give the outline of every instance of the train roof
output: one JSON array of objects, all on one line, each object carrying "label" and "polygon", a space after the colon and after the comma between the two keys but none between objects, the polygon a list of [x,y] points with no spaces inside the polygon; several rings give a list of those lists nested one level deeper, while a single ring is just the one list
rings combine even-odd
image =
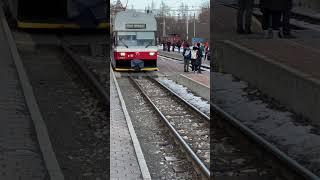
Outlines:
[{"label": "train roof", "polygon": [[151,13],[145,13],[139,12],[132,10],[128,10],[126,11],[122,11],[117,13],[114,20],[114,31],[156,31],[157,29],[157,25],[156,20],[153,14]]}]

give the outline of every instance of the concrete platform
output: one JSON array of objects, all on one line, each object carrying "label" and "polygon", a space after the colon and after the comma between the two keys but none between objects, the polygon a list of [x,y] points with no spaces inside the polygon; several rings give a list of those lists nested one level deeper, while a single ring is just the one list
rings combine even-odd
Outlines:
[{"label": "concrete platform", "polygon": [[217,61],[218,66],[217,71],[230,73],[242,80],[246,81],[255,86],[263,92],[276,99],[296,112],[308,118],[315,124],[320,124],[320,73],[319,69],[320,61],[320,39],[312,39],[303,38],[299,39],[291,40],[280,39],[276,40],[256,39],[250,39],[217,41],[216,46],[218,50]]},{"label": "concrete platform", "polygon": [[[183,61],[183,58],[182,53],[183,49],[181,47],[181,53],[177,52],[178,51],[173,52],[171,51],[169,52],[161,50],[157,51],[159,52],[159,55],[172,58],[178,60]],[[203,65],[202,70],[203,68],[210,69],[210,61],[206,60],[202,60],[202,67]]]},{"label": "concrete platform", "polygon": [[3,15],[0,11],[0,54],[1,58],[0,63],[0,81],[1,85],[0,92],[0,168],[0,179],[8,180],[29,179],[42,180],[49,179],[47,168],[38,142],[37,135],[26,101],[24,92],[22,88],[21,81],[15,63],[12,50],[12,46],[8,38],[8,28]]},{"label": "concrete platform", "polygon": [[[160,76],[165,76],[181,85],[185,86],[195,94],[205,99],[206,100],[210,101],[210,70],[205,70],[207,69],[203,68],[202,69],[207,71],[202,71],[202,74],[194,73],[190,71],[191,72],[183,72],[183,63],[182,58],[183,58],[181,54],[177,52],[167,52],[159,51],[161,55],[165,54],[165,57],[168,57],[176,59],[181,59],[178,61],[173,61],[169,59],[160,56],[158,59],[158,64],[160,71],[158,74]],[[208,65],[202,64],[210,68],[210,61],[205,61]]]},{"label": "concrete platform", "polygon": [[122,97],[121,92],[116,81],[112,71],[110,82],[110,180],[131,179],[151,179],[151,177],[143,155],[140,146],[139,142],[136,136],[128,113],[125,107],[124,101]]}]

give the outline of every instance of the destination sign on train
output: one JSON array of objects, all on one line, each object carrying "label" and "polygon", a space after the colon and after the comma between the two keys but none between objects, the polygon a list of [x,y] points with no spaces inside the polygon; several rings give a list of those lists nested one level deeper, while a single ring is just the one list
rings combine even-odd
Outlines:
[{"label": "destination sign on train", "polygon": [[146,24],[126,24],[126,29],[146,29]]}]

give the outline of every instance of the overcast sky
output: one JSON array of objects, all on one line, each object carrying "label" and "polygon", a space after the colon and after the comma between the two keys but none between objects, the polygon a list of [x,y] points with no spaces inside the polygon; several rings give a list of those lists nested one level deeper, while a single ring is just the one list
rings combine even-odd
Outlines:
[{"label": "overcast sky", "polygon": [[[189,5],[190,6],[201,6],[203,2],[207,2],[210,0],[163,0],[163,2],[171,7],[175,8],[180,6],[182,2]],[[128,8],[131,8],[132,6],[133,5],[135,9],[145,9],[146,6],[151,5],[152,0],[122,0],[120,1],[125,5],[127,2],[128,1]],[[156,6],[157,10],[159,8],[161,1],[162,0],[154,0],[154,2]],[[109,1],[116,2],[116,0],[115,0],[111,0]]]}]

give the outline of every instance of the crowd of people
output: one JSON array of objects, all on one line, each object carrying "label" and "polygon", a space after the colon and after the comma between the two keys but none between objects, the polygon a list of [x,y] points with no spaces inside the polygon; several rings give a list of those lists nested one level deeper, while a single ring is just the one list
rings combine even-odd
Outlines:
[{"label": "crowd of people", "polygon": [[208,44],[198,43],[191,48],[190,49],[190,45],[186,42],[184,42],[183,46],[183,50],[182,54],[184,58],[184,72],[189,72],[189,66],[191,62],[191,69],[195,74],[195,72],[202,73],[201,70],[201,66],[203,59],[205,60],[208,58],[209,48]]},{"label": "crowd of people", "polygon": [[163,51],[174,52],[177,47],[179,53],[181,53],[181,47],[182,49],[182,54],[184,58],[184,72],[189,72],[189,67],[191,63],[191,68],[194,73],[196,72],[201,73],[201,67],[202,61],[209,60],[210,60],[209,49],[209,47],[208,42],[202,43],[195,43],[194,46],[190,46],[188,42],[183,40],[183,42],[179,41],[176,43],[171,43],[170,41],[164,42],[162,42],[163,50]]},{"label": "crowd of people", "polygon": [[177,43],[172,43],[169,41],[166,42],[162,42],[163,47],[163,51],[169,51],[167,52],[173,51],[173,53],[176,47],[177,47],[179,52],[180,52],[181,46],[184,44],[180,42],[182,41],[175,42]]},{"label": "crowd of people", "polygon": [[[259,5],[260,9],[262,13],[262,30],[263,28],[265,38],[291,38],[293,37],[290,31],[290,22],[289,24],[291,14],[290,14],[292,7],[292,0],[260,0]],[[237,16],[237,33],[242,34],[251,34],[251,23],[254,0],[238,0],[239,9]]]}]

